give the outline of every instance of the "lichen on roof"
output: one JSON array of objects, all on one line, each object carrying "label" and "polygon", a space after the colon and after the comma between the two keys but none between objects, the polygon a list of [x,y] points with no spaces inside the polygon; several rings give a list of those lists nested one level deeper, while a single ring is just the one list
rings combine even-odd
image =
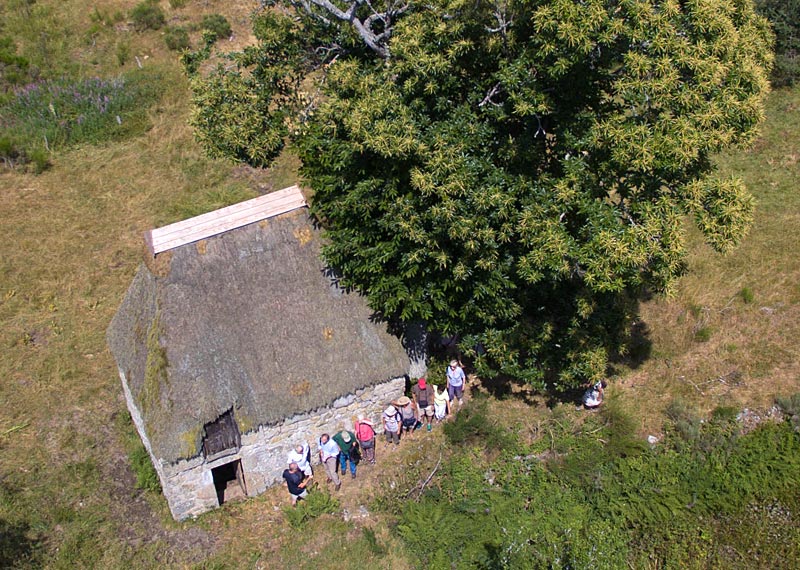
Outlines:
[{"label": "lichen on roof", "polygon": [[364,298],[338,289],[319,256],[321,240],[304,209],[270,219],[268,224],[255,223],[208,239],[202,251],[193,244],[174,249],[168,272],[156,274],[142,264],[108,332],[109,346],[128,382],[142,416],[155,456],[168,463],[199,454],[203,427],[231,408],[242,433],[326,406],[342,395],[406,374],[410,362],[399,340],[387,332],[384,324],[374,322]]}]

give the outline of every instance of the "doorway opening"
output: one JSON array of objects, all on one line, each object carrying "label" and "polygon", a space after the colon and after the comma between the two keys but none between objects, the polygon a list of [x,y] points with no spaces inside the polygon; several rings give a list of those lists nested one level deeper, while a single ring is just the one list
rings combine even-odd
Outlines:
[{"label": "doorway opening", "polygon": [[247,497],[246,487],[240,460],[236,460],[211,469],[213,480],[217,495],[219,506],[232,500]]}]

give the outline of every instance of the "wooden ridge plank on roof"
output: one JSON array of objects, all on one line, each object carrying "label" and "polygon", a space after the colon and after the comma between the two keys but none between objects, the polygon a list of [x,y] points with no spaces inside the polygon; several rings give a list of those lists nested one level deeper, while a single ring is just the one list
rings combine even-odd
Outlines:
[{"label": "wooden ridge plank on roof", "polygon": [[307,205],[299,186],[295,185],[278,191],[162,227],[146,231],[144,238],[150,253],[154,256],[165,251],[210,237],[268,218],[288,212]]}]

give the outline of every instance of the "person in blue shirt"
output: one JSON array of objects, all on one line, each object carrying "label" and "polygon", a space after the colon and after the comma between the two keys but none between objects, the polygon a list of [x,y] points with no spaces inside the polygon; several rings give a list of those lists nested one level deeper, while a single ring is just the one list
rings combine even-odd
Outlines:
[{"label": "person in blue shirt", "polygon": [[338,458],[340,451],[338,444],[330,438],[329,434],[325,433],[320,437],[318,444],[320,461],[325,467],[326,472],[328,476],[328,481],[332,481],[335,485],[335,490],[338,491],[341,486],[341,481],[337,472],[338,462]]},{"label": "person in blue shirt", "polygon": [[459,403],[460,407],[463,402],[463,390],[466,384],[466,376],[460,364],[457,360],[452,360],[449,365],[446,372],[447,382],[447,389],[450,401],[457,399]]}]

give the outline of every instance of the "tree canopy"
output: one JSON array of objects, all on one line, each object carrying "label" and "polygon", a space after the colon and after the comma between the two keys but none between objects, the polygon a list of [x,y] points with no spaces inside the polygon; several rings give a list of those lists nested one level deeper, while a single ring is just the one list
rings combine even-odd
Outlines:
[{"label": "tree canopy", "polygon": [[501,372],[549,388],[569,387],[604,374],[608,355],[623,350],[636,301],[645,292],[667,292],[685,269],[685,217],[692,217],[710,245],[723,253],[745,236],[755,203],[740,181],[716,177],[711,157],[720,150],[752,141],[763,112],[772,37],[766,20],[755,14],[750,0],[434,0],[423,3],[382,0],[276,0],[253,17],[257,44],[238,53],[223,55],[215,67],[203,62],[209,51],[186,56],[197,106],[193,121],[199,138],[211,153],[266,166],[289,141],[301,157],[303,182],[313,190],[311,208],[330,240],[323,254],[341,272],[343,284],[366,293],[373,308],[391,320],[422,323],[443,334],[461,334],[461,344],[483,374]]}]

